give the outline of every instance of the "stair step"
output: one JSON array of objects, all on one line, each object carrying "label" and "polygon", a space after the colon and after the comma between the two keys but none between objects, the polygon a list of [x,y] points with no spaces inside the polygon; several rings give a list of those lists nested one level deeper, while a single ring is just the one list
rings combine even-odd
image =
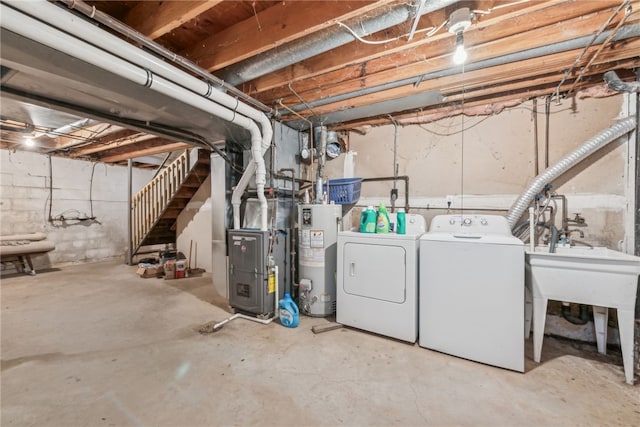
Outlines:
[{"label": "stair step", "polygon": [[199,149],[196,162],[192,164],[191,169],[180,187],[169,202],[164,211],[159,215],[154,224],[139,246],[164,244],[176,242],[177,217],[185,208],[206,179],[210,176],[211,170],[210,151],[203,149]]}]

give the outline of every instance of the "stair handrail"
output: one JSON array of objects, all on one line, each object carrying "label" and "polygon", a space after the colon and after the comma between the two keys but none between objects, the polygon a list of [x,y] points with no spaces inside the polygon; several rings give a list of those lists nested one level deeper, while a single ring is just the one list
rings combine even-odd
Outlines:
[{"label": "stair handrail", "polygon": [[189,150],[186,150],[175,160],[168,166],[164,168],[148,183],[136,194],[132,198],[131,217],[132,215],[132,246],[135,254],[146,237],[165,210],[175,194],[180,188],[190,171]]}]

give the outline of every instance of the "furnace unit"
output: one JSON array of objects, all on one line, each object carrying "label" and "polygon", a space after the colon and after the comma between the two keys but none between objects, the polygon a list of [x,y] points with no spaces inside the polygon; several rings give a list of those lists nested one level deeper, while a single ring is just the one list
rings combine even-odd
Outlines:
[{"label": "furnace unit", "polygon": [[288,269],[286,258],[288,243],[287,233],[280,231],[265,231],[249,229],[228,230],[229,259],[229,305],[238,311],[255,315],[268,317],[273,315],[275,303],[275,281],[278,280],[278,300],[284,296],[287,281]]}]

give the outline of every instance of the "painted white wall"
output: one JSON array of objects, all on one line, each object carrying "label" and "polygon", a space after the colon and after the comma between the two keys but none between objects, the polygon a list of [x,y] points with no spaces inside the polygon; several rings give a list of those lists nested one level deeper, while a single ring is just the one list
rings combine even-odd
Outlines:
[{"label": "painted white wall", "polygon": [[[397,150],[398,174],[410,176],[410,204],[414,212],[423,214],[428,222],[435,215],[445,213],[447,195],[454,195],[453,208],[486,208],[507,210],[535,175],[532,100],[522,105],[492,116],[465,117],[459,116],[421,125],[398,127]],[[585,236],[582,240],[591,244],[620,250],[625,236],[625,217],[627,206],[627,138],[621,138],[562,176],[556,183],[555,191],[568,197],[568,216],[580,213],[586,218],[588,226],[583,229]],[[560,106],[552,102],[550,118],[549,164],[551,165],[593,136],[612,125],[621,113],[626,97],[621,94],[607,98],[564,100]],[[394,127],[390,125],[370,129],[365,135],[352,132],[349,136],[349,148],[358,153],[355,157],[355,177],[393,176]],[[392,183],[363,183],[361,199],[358,206],[383,202],[389,205]],[[539,172],[544,171],[544,149],[545,127],[544,102],[539,101],[538,109]],[[328,163],[326,170],[329,179],[342,177],[345,156]],[[404,183],[398,181],[399,195],[396,206],[404,205]]]},{"label": "painted white wall", "polygon": [[186,207],[179,215],[177,219],[177,249],[185,255],[188,259],[191,251],[191,261],[190,268],[202,268],[209,272],[212,272],[212,253],[211,242],[212,238],[211,201],[211,175],[202,184]]},{"label": "painted white wall", "polygon": [[[86,161],[51,157],[53,190],[51,216],[56,217],[62,214],[66,217],[91,216],[90,192],[93,200],[93,213],[96,221],[48,221],[49,211],[49,157],[40,154],[24,151],[0,150],[0,233],[4,235],[19,233],[42,232],[55,243],[56,249],[45,255],[33,257],[35,269],[68,263],[87,262],[124,257],[127,246],[127,217],[128,173],[126,167],[96,164]],[[133,177],[133,188],[134,194],[152,178],[154,171],[134,168]],[[93,183],[91,191],[92,168],[93,172]]]}]

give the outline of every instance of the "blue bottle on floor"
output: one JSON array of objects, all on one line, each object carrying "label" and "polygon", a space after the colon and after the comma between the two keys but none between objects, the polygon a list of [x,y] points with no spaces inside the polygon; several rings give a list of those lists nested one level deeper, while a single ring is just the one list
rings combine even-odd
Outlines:
[{"label": "blue bottle on floor", "polygon": [[298,326],[299,322],[299,310],[297,306],[291,297],[289,293],[285,293],[284,298],[279,301],[279,316],[281,324],[286,327],[294,328]]}]

